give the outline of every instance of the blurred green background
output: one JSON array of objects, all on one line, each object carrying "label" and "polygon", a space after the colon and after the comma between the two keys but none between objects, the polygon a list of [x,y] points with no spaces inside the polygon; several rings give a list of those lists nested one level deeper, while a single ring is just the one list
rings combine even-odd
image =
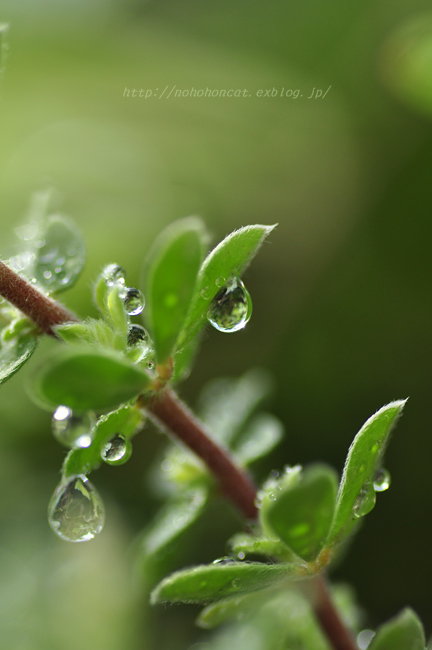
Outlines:
[{"label": "blurred green background", "polygon": [[[368,615],[364,623],[372,628],[408,604],[416,609],[431,634],[432,390],[432,183],[432,13],[426,0],[376,0],[350,4],[342,0],[271,0],[265,3],[238,2],[106,0],[2,0],[0,19],[11,26],[4,38],[0,103],[0,179],[1,251],[6,254],[16,226],[24,220],[32,191],[53,186],[58,209],[74,218],[88,242],[88,262],[80,283],[64,299],[79,315],[94,314],[89,285],[103,264],[114,261],[127,268],[129,285],[139,285],[143,260],[156,234],[169,222],[191,213],[203,216],[216,242],[233,229],[249,223],[280,224],[244,278],[254,302],[254,316],[245,331],[229,336],[209,330],[192,375],[180,392],[193,405],[204,381],[222,375],[236,376],[253,366],[266,366],[274,373],[277,386],[271,410],[286,423],[286,443],[256,473],[262,479],[272,467],[322,459],[340,469],[352,437],[371,413],[393,399],[411,396],[386,457],[394,482],[377,504],[334,577],[352,583]],[[195,608],[147,609],[145,597],[133,577],[134,539],[157,507],[144,475],[165,442],[150,428],[135,443],[133,457],[125,467],[101,469],[93,479],[107,503],[107,526],[100,538],[86,545],[68,545],[53,536],[46,521],[46,505],[58,479],[63,452],[51,438],[49,414],[38,411],[25,395],[25,371],[1,388],[0,407],[0,635],[3,647],[12,650],[117,648],[181,650],[203,635],[192,626]],[[241,523],[227,507],[218,503],[172,559],[168,558],[166,570],[224,555],[224,538]],[[242,97],[190,97],[190,90],[241,90]],[[133,89],[151,92],[151,96],[124,96]]]}]

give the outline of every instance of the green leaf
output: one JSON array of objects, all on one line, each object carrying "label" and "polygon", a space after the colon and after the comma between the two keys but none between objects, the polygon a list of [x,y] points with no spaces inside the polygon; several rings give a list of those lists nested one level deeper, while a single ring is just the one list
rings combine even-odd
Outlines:
[{"label": "green leaf", "polygon": [[369,508],[362,507],[362,510],[358,510],[359,506],[370,504],[369,509],[373,508],[374,502],[373,482],[375,474],[380,467],[390,434],[405,405],[406,400],[393,402],[383,407],[368,419],[356,436],[348,452],[338,492],[334,518],[328,540],[328,545],[338,544],[346,538],[356,526],[359,520],[356,511],[366,514]]},{"label": "green leaf", "polygon": [[423,627],[421,622],[413,610],[406,608],[397,616],[379,628],[369,647],[372,650],[425,650],[426,642]]},{"label": "green leaf", "polygon": [[50,293],[59,293],[71,287],[77,280],[84,266],[86,255],[85,243],[81,235],[71,220],[59,215],[55,215],[47,218],[39,232],[36,244],[43,241],[43,246],[36,245],[33,250],[35,257],[33,265],[27,272],[43,287]]},{"label": "green leaf", "polygon": [[151,595],[152,605],[161,602],[182,602],[195,603],[206,602],[257,591],[288,579],[294,574],[294,566],[287,564],[238,563],[233,561],[233,563],[204,565],[189,569],[179,571],[164,579],[154,590]]},{"label": "green leaf", "polygon": [[246,466],[261,458],[273,450],[283,437],[283,425],[277,418],[269,414],[264,413],[256,416],[241,435],[240,439],[234,448],[234,454],[240,464]]},{"label": "green leaf", "polygon": [[53,409],[61,404],[80,411],[87,410],[104,410],[112,408],[134,397],[147,388],[151,380],[145,371],[127,361],[123,356],[112,351],[86,346],[73,345],[54,350],[46,358],[43,364],[39,366],[34,376],[33,395],[36,401],[43,407]]},{"label": "green leaf", "polygon": [[250,225],[233,232],[228,236],[207,256],[202,265],[199,272],[193,301],[187,316],[184,328],[179,337],[178,346],[180,349],[189,342],[200,330],[206,322],[208,310],[213,299],[227,281],[233,276],[240,276],[255,255],[265,239],[276,226]]},{"label": "green leaf", "polygon": [[315,559],[322,548],[332,521],[337,489],[337,476],[333,469],[324,465],[315,465],[304,470],[299,482],[291,484],[274,493],[274,501],[268,505],[266,516],[268,523],[285,544],[299,556],[307,561]]},{"label": "green leaf", "polygon": [[200,395],[200,402],[198,410],[200,414],[200,418],[216,438],[228,446],[232,446],[250,416],[263,400],[268,397],[272,389],[273,383],[269,373],[261,369],[252,369],[237,379],[218,379],[208,383]]},{"label": "green leaf", "polygon": [[203,257],[206,238],[204,227],[200,219],[193,217],[189,217],[175,223],[163,232],[156,242],[150,254],[146,293],[148,325],[155,345],[156,353],[159,363],[164,363],[173,353],[176,341],[182,328],[193,297],[198,273]]},{"label": "green leaf", "polygon": [[256,616],[258,611],[262,610],[263,605],[268,601],[267,593],[261,591],[232,598],[224,599],[212,603],[203,609],[198,617],[196,622],[198,626],[204,629],[212,629],[224,622],[229,621],[235,621],[239,623],[243,620]]},{"label": "green leaf", "polygon": [[74,475],[87,474],[101,465],[101,452],[104,446],[113,438],[115,434],[120,433],[129,439],[143,423],[143,416],[140,410],[129,405],[125,405],[114,411],[100,417],[96,425],[92,443],[89,447],[70,451],[64,462],[62,470],[63,478],[67,478]]},{"label": "green leaf", "polygon": [[260,555],[268,557],[274,557],[285,562],[292,562],[297,560],[291,551],[286,546],[282,541],[275,541],[262,536],[256,536],[245,533],[238,533],[229,540],[228,544],[232,553],[243,557],[247,555]]},{"label": "green leaf", "polygon": [[202,513],[207,505],[208,493],[204,488],[195,488],[181,494],[181,496],[174,501],[169,502],[161,509],[152,523],[144,534],[140,546],[145,559],[153,557],[162,553],[188,528],[195,522]]},{"label": "green leaf", "polygon": [[0,384],[2,384],[14,375],[28,360],[34,352],[37,346],[37,338],[33,335],[28,333],[22,334],[7,341],[2,341],[0,349]]}]

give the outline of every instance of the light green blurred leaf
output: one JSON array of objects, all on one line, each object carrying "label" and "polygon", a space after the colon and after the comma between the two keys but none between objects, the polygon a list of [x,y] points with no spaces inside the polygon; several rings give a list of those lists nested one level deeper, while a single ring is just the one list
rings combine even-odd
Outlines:
[{"label": "light green blurred leaf", "polygon": [[193,216],[176,222],[163,231],[153,246],[149,257],[147,281],[146,285],[148,325],[155,345],[156,353],[159,363],[165,362],[173,353],[176,341],[182,328],[194,294],[197,276],[204,254],[204,248],[207,238],[204,226],[200,219]]},{"label": "light green blurred leaf", "polygon": [[262,536],[256,536],[246,533],[238,533],[231,538],[228,543],[232,553],[237,555],[241,554],[246,555],[261,555],[269,557],[275,557],[286,562],[291,562],[297,560],[292,552],[286,546],[283,542],[272,540]]},{"label": "light green blurred leaf", "polygon": [[213,299],[227,281],[233,276],[240,276],[253,258],[266,238],[275,226],[250,225],[233,232],[222,241],[205,259],[199,272],[197,283],[192,304],[187,316],[184,328],[179,337],[178,346],[180,348],[187,344],[200,330],[206,322],[208,310]]},{"label": "light green blurred leaf", "polygon": [[73,345],[52,350],[35,372],[31,392],[36,401],[43,407],[53,409],[62,404],[78,411],[89,410],[104,410],[115,407],[137,395],[149,385],[150,379],[146,372],[128,361],[123,356],[112,351],[86,346]]},{"label": "light green blurred leaf", "polygon": [[358,518],[355,513],[356,504],[361,500],[373,498],[370,493],[373,488],[373,481],[376,471],[380,468],[387,443],[391,432],[404,407],[406,400],[393,402],[383,407],[368,419],[356,436],[350,448],[346,459],[343,473],[339,488],[334,518],[327,542],[328,545],[338,544],[346,538],[358,523]]},{"label": "light green blurred leaf", "polygon": [[332,521],[336,497],[338,480],[335,471],[326,465],[314,465],[305,469],[298,483],[293,483],[274,492],[273,502],[269,504],[266,515],[267,521],[281,540],[299,556],[307,561],[315,559],[322,548]]},{"label": "light green blurred leaf", "polygon": [[63,478],[67,478],[74,475],[87,474],[101,465],[101,450],[116,434],[120,433],[127,438],[130,438],[142,424],[143,420],[142,412],[139,409],[126,405],[114,411],[100,417],[97,422],[93,435],[93,439],[90,446],[82,449],[75,449],[69,452],[65,459],[62,470]]},{"label": "light green blurred leaf", "polygon": [[1,342],[0,353],[0,384],[4,383],[20,369],[33,354],[37,346],[37,338],[31,334],[23,334],[6,341]]},{"label": "light green blurred leaf", "polygon": [[370,650],[425,650],[426,641],[422,624],[418,617],[412,609],[406,608],[401,613],[379,628],[369,647]]},{"label": "light green blurred leaf", "polygon": [[216,564],[199,566],[194,568],[179,571],[166,578],[156,587],[151,596],[152,605],[161,601],[199,603],[257,591],[288,579],[294,573],[292,565],[284,564],[271,565],[256,563],[241,563],[234,562],[227,564]]},{"label": "light green blurred leaf", "polygon": [[174,541],[188,528],[195,522],[205,509],[208,497],[208,493],[206,489],[199,487],[183,492],[175,501],[169,501],[157,514],[155,518],[143,535],[140,547],[145,560],[150,559],[166,550],[169,545]]},{"label": "light green blurred leaf", "polygon": [[281,421],[269,414],[264,413],[256,415],[242,434],[234,448],[234,454],[239,463],[246,466],[261,458],[271,452],[282,439],[284,430]]}]

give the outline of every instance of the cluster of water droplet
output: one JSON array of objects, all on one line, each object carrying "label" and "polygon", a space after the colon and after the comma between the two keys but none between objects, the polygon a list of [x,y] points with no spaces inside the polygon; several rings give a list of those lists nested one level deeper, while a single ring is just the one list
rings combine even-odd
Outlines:
[{"label": "cluster of water droplet", "polygon": [[[213,299],[208,310],[207,316],[210,323],[218,330],[225,333],[234,332],[244,328],[250,319],[252,312],[252,302],[249,294],[243,283],[239,278],[235,277],[230,279],[218,292]],[[222,281],[226,283],[222,277],[216,281],[217,287]]]},{"label": "cluster of water droplet", "polygon": [[71,542],[82,542],[91,540],[100,533],[104,525],[105,517],[104,505],[98,492],[85,475],[75,475],[60,483],[54,493],[49,505],[48,512],[49,523],[53,531],[63,540]]},{"label": "cluster of water droplet", "polygon": [[[102,276],[108,288],[119,287],[119,296],[123,302],[125,311],[128,316],[137,316],[141,314],[145,306],[145,298],[142,292],[136,288],[126,286],[126,272],[121,266],[114,264],[110,264],[104,270]],[[147,358],[152,349],[152,342],[149,334],[145,328],[140,325],[130,322],[127,337],[127,343],[129,350],[135,350],[137,354],[134,358],[135,363]],[[146,366],[152,370],[155,362],[149,361]]]},{"label": "cluster of water droplet", "polygon": [[89,447],[92,441],[96,420],[94,413],[90,411],[80,414],[76,414],[68,406],[60,405],[53,414],[52,425],[52,430],[55,438],[63,445],[69,448],[76,449]]},{"label": "cluster of water droplet", "polygon": [[379,468],[374,475],[373,481],[364,485],[360,491],[354,503],[353,509],[353,513],[356,518],[359,518],[369,513],[374,508],[376,501],[376,493],[385,491],[390,487],[391,481],[390,473],[385,468]]}]

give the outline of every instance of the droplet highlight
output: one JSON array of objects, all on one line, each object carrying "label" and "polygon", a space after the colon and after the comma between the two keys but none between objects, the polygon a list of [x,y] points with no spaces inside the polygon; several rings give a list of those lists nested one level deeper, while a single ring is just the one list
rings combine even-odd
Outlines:
[{"label": "droplet highlight", "polygon": [[107,463],[111,465],[120,465],[128,461],[132,452],[132,446],[130,440],[121,434],[116,434],[103,448],[101,454],[102,459]]},{"label": "droplet highlight", "polygon": [[360,518],[364,516],[370,512],[374,508],[376,501],[376,494],[373,485],[369,484],[361,489],[354,503],[353,513],[356,518]]},{"label": "droplet highlight", "polygon": [[136,324],[132,324],[129,328],[128,332],[127,343],[129,347],[148,347],[150,344],[150,336],[145,328]]},{"label": "droplet highlight", "polygon": [[121,297],[124,303],[126,313],[130,316],[136,316],[140,314],[143,310],[145,305],[145,300],[144,296],[141,291],[135,288],[130,287],[126,289],[121,293]]},{"label": "droplet highlight", "polygon": [[213,561],[212,565],[231,565],[236,564],[236,561],[232,558],[228,556],[224,556]]},{"label": "droplet highlight", "polygon": [[252,312],[252,302],[249,294],[246,288],[239,278],[235,278],[217,293],[210,306],[207,316],[210,323],[218,330],[225,333],[234,332],[244,328],[250,319]]},{"label": "droplet highlight", "polygon": [[391,477],[389,472],[385,468],[381,468],[374,474],[373,487],[376,492],[381,492],[386,491],[390,487],[391,481]]},{"label": "droplet highlight", "polygon": [[112,287],[118,284],[123,285],[125,284],[126,275],[126,271],[120,266],[116,264],[111,264],[104,268],[102,275],[105,283],[108,287]]},{"label": "droplet highlight", "polygon": [[53,414],[52,425],[53,435],[59,443],[69,448],[77,449],[89,447],[92,441],[96,419],[94,414],[90,411],[82,414],[75,414],[68,406],[60,405]]},{"label": "droplet highlight", "polygon": [[55,491],[49,505],[48,516],[50,527],[63,540],[71,542],[82,542],[91,540],[102,531],[105,519],[104,505],[98,492],[88,479],[83,475],[77,475],[60,484]]}]

